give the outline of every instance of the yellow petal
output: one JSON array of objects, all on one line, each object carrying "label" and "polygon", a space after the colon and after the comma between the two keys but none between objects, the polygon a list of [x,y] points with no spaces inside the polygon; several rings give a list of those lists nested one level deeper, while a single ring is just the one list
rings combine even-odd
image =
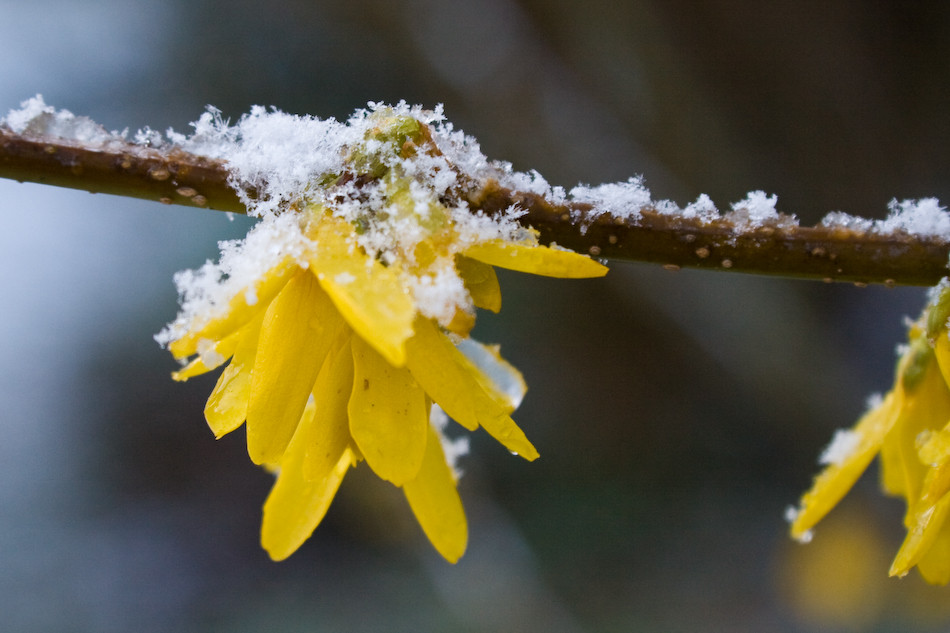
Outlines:
[{"label": "yellow petal", "polygon": [[[880,485],[885,493],[894,496],[908,496],[908,481],[910,477],[907,467],[909,465],[913,466],[914,456],[907,451],[903,450],[902,443],[897,441],[889,441],[886,437],[880,452]],[[896,428],[891,430],[891,434],[898,432]]]},{"label": "yellow petal", "polygon": [[414,335],[407,343],[407,367],[426,393],[452,418],[472,432],[478,428],[478,417],[475,411],[480,407],[487,408],[494,414],[506,412],[484,393],[474,376],[464,364],[465,358],[431,320],[419,317],[416,322]]},{"label": "yellow petal", "polygon": [[405,483],[403,487],[407,500],[423,530],[436,550],[451,563],[455,563],[464,553],[467,546],[468,531],[466,519],[460,498],[457,491],[455,477],[446,461],[438,433],[430,426],[428,433],[425,456],[419,472],[415,478]]},{"label": "yellow petal", "polygon": [[934,393],[932,387],[944,390],[939,372],[934,368],[930,369],[920,391],[908,395],[900,386],[900,397],[903,403],[899,408],[894,426],[885,437],[881,451],[881,475],[882,485],[886,493],[903,496],[907,501],[905,523],[908,527],[912,524],[914,507],[928,469],[929,462],[922,462],[918,442],[938,421],[943,422],[950,418],[950,398]]},{"label": "yellow petal", "polygon": [[916,520],[914,525],[909,531],[895,559],[889,572],[891,576],[903,576],[926,555],[928,551],[934,543],[944,525],[948,510],[950,510],[950,495],[943,497],[940,502],[916,514]]},{"label": "yellow petal", "polygon": [[[264,505],[261,533],[261,544],[273,560],[283,560],[299,548],[311,535],[325,515],[347,470],[355,463],[355,457],[348,447],[349,435],[345,417],[339,417],[338,412],[323,408],[315,402],[308,405],[300,421],[299,426],[281,461],[278,477]],[[327,363],[322,373],[334,372]]]},{"label": "yellow petal", "polygon": [[880,449],[884,437],[891,428],[897,416],[894,393],[890,392],[880,405],[865,414],[851,432],[857,435],[858,444],[847,458],[836,464],[831,464],[816,478],[812,489],[803,496],[800,508],[791,526],[792,537],[802,539],[810,529],[833,508],[850,489],[864,471]]},{"label": "yellow petal", "polygon": [[[323,365],[313,388],[313,401],[316,407],[316,423],[320,427],[315,439],[306,441],[304,449],[303,475],[305,479],[314,480],[322,478],[335,461],[337,455],[344,446],[350,446],[351,440],[349,432],[348,405],[349,398],[352,391],[354,371],[351,344],[352,332],[346,327]],[[292,444],[297,441],[295,434]]]},{"label": "yellow petal", "polygon": [[540,456],[537,450],[510,416],[506,415],[492,417],[488,416],[480,417],[479,421],[481,425],[493,438],[504,446],[513,454],[521,457],[528,461],[533,461]]},{"label": "yellow petal", "polygon": [[175,358],[184,358],[195,354],[202,339],[221,340],[248,322],[267,307],[270,302],[280,291],[289,278],[299,269],[292,258],[287,258],[268,272],[251,288],[244,289],[231,299],[223,316],[213,319],[169,344],[169,349]]},{"label": "yellow petal", "polygon": [[489,310],[498,314],[501,308],[501,292],[497,277],[493,267],[487,264],[471,258],[459,255],[455,259],[456,268],[476,307]]},{"label": "yellow petal", "polygon": [[352,340],[354,367],[353,389],[348,406],[350,433],[367,463],[379,477],[400,486],[415,477],[421,466],[425,452],[428,418],[425,394],[407,369],[394,367],[357,335]]},{"label": "yellow petal", "polygon": [[920,573],[928,583],[936,585],[946,585],[950,580],[950,522],[945,521],[927,551],[917,563],[917,567]]},{"label": "yellow petal", "polygon": [[343,321],[326,294],[308,271],[301,271],[290,280],[268,308],[263,321],[252,373],[247,415],[247,440],[249,456],[257,464],[278,462],[294,432],[303,412],[317,376],[330,349],[344,327]]},{"label": "yellow petal", "polygon": [[950,333],[945,329],[941,329],[935,339],[934,349],[937,360],[945,382],[950,385]]},{"label": "yellow petal", "polygon": [[204,411],[207,422],[215,437],[219,439],[242,425],[246,419],[248,402],[250,394],[251,374],[254,362],[263,314],[239,330],[240,340],[231,361],[222,373],[206,404]]},{"label": "yellow petal", "polygon": [[[940,430],[950,419],[950,393],[944,381],[943,376],[926,343],[916,346],[922,353],[910,353],[901,363],[900,378],[895,390],[902,402],[893,428],[885,438],[885,445],[896,445],[899,456],[899,476],[883,472],[885,480],[902,477],[901,492],[907,501],[905,523],[909,528],[913,523],[919,494],[923,492],[925,496],[940,497],[946,491],[921,489],[930,465],[942,462],[941,450],[946,446],[941,440],[947,436]],[[939,481],[934,480],[928,486],[940,486]],[[881,467],[891,467],[895,465],[884,462]],[[930,440],[921,444],[926,437]],[[936,503],[935,497],[929,503]]]},{"label": "yellow petal", "polygon": [[564,278],[586,278],[603,276],[609,271],[607,267],[588,257],[569,250],[498,239],[473,245],[464,251],[464,255],[493,266],[539,275]]},{"label": "yellow petal", "polygon": [[311,270],[353,330],[385,357],[389,363],[398,367],[405,363],[405,342],[412,334],[412,325],[416,312],[414,303],[401,282],[396,270],[366,256],[351,240],[356,232],[349,223],[325,216],[313,230],[311,236],[318,245],[310,260]]},{"label": "yellow petal", "polygon": [[171,374],[174,381],[185,381],[191,378],[208,372],[216,368],[225,362],[233,355],[239,341],[241,331],[237,330],[222,340],[217,342],[207,341],[211,343],[203,350],[200,341],[198,356],[180,370]]},{"label": "yellow petal", "polygon": [[483,389],[498,402],[502,403],[508,413],[512,412],[520,405],[527,390],[527,386],[520,372],[500,356],[497,346],[487,346],[469,338],[458,340],[456,346],[472,364],[479,370],[475,375]]},{"label": "yellow petal", "polygon": [[431,320],[419,318],[416,322],[416,335],[407,342],[408,357],[407,367],[428,395],[453,419],[470,430],[475,430],[479,424],[509,450],[531,461],[538,457],[538,452],[520,429],[508,415],[514,408],[508,396],[500,393],[494,395],[485,390],[485,386],[493,384],[492,380],[467,358]]}]

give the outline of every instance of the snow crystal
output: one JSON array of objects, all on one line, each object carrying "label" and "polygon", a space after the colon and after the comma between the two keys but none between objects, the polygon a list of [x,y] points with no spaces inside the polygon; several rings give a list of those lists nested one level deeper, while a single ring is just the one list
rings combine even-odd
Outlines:
[{"label": "snow crystal", "polygon": [[232,182],[250,214],[258,216],[276,212],[299,199],[322,176],[343,170],[343,148],[359,141],[365,131],[361,128],[343,125],[332,119],[323,120],[309,116],[298,116],[256,106],[233,126],[213,107],[209,106],[199,119],[193,123],[194,133],[187,137],[170,129],[166,134],[171,142],[190,152],[226,161],[232,174]]},{"label": "snow crystal", "polygon": [[840,466],[856,452],[860,446],[861,442],[861,435],[851,430],[839,429],[835,434],[830,444],[824,449],[819,458],[819,464],[824,465],[829,465]]},{"label": "snow crystal", "polygon": [[619,183],[608,183],[593,187],[579,185],[570,190],[570,197],[574,202],[590,204],[594,206],[587,216],[594,218],[603,214],[609,214],[619,218],[630,219],[636,219],[640,217],[642,210],[653,206],[650,191],[644,186],[642,177],[632,177],[625,182]]},{"label": "snow crystal", "polygon": [[207,367],[213,367],[218,366],[225,362],[226,358],[215,349],[215,341],[208,339],[200,339],[197,344],[197,352],[203,363]]},{"label": "snow crystal", "polygon": [[900,233],[921,237],[939,238],[945,240],[950,240],[950,215],[935,197],[916,200],[905,199],[899,202],[895,199],[888,204],[889,215],[883,220],[870,220],[838,211],[827,214],[818,225],[828,228],[841,228],[858,232],[867,232],[883,235],[890,235]]},{"label": "snow crystal", "polygon": [[343,272],[338,274],[334,278],[334,283],[341,285],[346,285],[352,283],[356,280],[355,276],[348,272]]},{"label": "snow crystal", "polygon": [[869,411],[877,408],[882,405],[884,400],[883,395],[879,392],[874,392],[869,395],[866,400],[866,407]]},{"label": "snow crystal", "polygon": [[0,122],[15,133],[33,136],[42,136],[79,142],[87,146],[97,147],[112,141],[124,141],[124,135],[117,133],[111,133],[88,117],[77,116],[67,110],[57,110],[44,102],[42,95],[38,95],[21,103],[20,109],[11,111]]},{"label": "snow crystal", "polygon": [[865,218],[838,211],[827,213],[820,221],[819,226],[827,228],[839,228],[859,232],[865,232],[873,229],[874,222]]},{"label": "snow crystal", "polygon": [[939,201],[935,198],[927,198],[919,200],[904,200],[899,202],[895,199],[888,204],[889,214],[886,219],[876,224],[877,230],[883,233],[892,233],[896,231],[903,231],[916,236],[950,238],[950,218],[945,207],[940,206]]},{"label": "snow crystal", "polygon": [[715,205],[707,194],[701,194],[696,201],[690,204],[682,211],[682,215],[687,218],[691,218],[695,217],[705,221],[709,221],[719,218],[719,213]]},{"label": "snow crystal", "polygon": [[731,208],[734,215],[745,223],[757,226],[780,219],[776,209],[777,195],[767,196],[764,191],[757,190],[748,193],[746,199],[732,204]]},{"label": "snow crystal", "polygon": [[462,280],[456,272],[453,265],[446,265],[439,268],[436,273],[410,277],[410,287],[416,304],[421,314],[427,317],[435,319],[444,327],[448,327],[456,315],[459,306],[465,306],[471,303],[471,298]]},{"label": "snow crystal", "polygon": [[552,200],[556,203],[553,199],[556,195],[547,181],[538,171],[532,170],[527,173],[514,171],[509,163],[499,163],[497,166],[502,168],[505,174],[504,184],[513,190],[536,194]]}]

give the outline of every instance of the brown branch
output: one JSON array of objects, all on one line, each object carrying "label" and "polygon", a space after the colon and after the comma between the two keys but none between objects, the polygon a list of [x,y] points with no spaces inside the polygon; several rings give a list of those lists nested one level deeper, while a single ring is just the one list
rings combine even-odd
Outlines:
[{"label": "brown branch", "polygon": [[147,199],[164,203],[203,207],[217,210],[244,213],[244,208],[233,190],[228,185],[228,172],[222,162],[191,154],[176,149],[165,152],[114,140],[101,147],[90,147],[65,139],[19,135],[0,127],[0,177],[123,196]]},{"label": "brown branch", "polygon": [[[543,240],[602,258],[658,263],[673,269],[689,267],[863,284],[910,285],[933,285],[946,274],[950,244],[934,238],[921,238],[904,234],[863,233],[842,228],[804,227],[781,224],[747,228],[735,225],[728,217],[709,222],[644,209],[636,219],[623,220],[607,215],[592,217],[590,205],[556,206],[538,195],[512,191],[489,181],[467,195],[472,208],[491,213],[503,211],[514,204],[527,211],[521,221],[539,230]],[[115,141],[95,149],[64,139],[22,136],[0,128],[0,177],[179,204],[241,213],[245,210],[229,184],[225,163],[173,149],[167,152]]]},{"label": "brown branch", "polygon": [[818,226],[804,227],[790,224],[764,225],[757,228],[738,226],[729,218],[707,221],[643,209],[636,220],[623,220],[606,214],[590,218],[591,205],[577,204],[566,207],[554,206],[540,196],[511,191],[490,183],[472,198],[473,206],[492,213],[515,204],[528,211],[522,221],[540,230],[542,240],[608,259],[656,263],[673,270],[686,267],[861,284],[910,285],[934,285],[946,274],[950,244],[936,238],[921,238],[904,233],[884,234]]}]

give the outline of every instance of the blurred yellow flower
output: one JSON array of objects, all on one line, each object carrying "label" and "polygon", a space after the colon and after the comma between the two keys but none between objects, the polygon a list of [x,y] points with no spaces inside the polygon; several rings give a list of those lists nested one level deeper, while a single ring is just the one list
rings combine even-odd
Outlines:
[{"label": "blurred yellow flower", "polygon": [[[454,563],[467,549],[467,523],[456,488],[455,445],[442,435],[442,411],[471,432],[481,427],[510,451],[532,461],[539,454],[510,416],[526,391],[520,373],[501,358],[496,349],[469,339],[477,307],[499,311],[502,298],[493,266],[555,277],[597,277],[608,269],[588,257],[561,248],[540,246],[536,233],[507,218],[494,219],[472,213],[464,206],[447,205],[444,190],[426,183],[447,169],[426,125],[412,117],[383,110],[370,115],[361,142],[348,147],[345,168],[322,178],[323,195],[309,191],[280,213],[265,215],[242,242],[224,245],[224,268],[185,274],[178,282],[210,308],[186,309],[159,337],[177,359],[191,361],[173,376],[182,381],[229,362],[206,403],[205,418],[217,438],[246,424],[248,454],[253,462],[275,470],[278,478],[263,508],[262,545],[274,560],[284,559],[306,541],[323,518],[347,470],[362,460],[381,478],[401,488],[421,526],[438,553]],[[411,162],[428,160],[424,170]]]},{"label": "blurred yellow flower", "polygon": [[790,512],[792,537],[808,541],[813,526],[831,510],[853,485],[876,455],[880,454],[882,488],[889,494],[903,497],[907,503],[904,521],[907,534],[890,568],[891,576],[904,576],[915,566],[924,578],[932,584],[946,584],[950,579],[950,524],[946,520],[950,505],[950,341],[947,327],[950,314],[950,285],[945,279],[932,293],[929,304],[920,320],[910,325],[909,342],[898,360],[895,383],[890,392],[872,406],[852,430],[839,432],[820,459],[827,467],[816,479],[812,489],[803,496],[799,508]]}]

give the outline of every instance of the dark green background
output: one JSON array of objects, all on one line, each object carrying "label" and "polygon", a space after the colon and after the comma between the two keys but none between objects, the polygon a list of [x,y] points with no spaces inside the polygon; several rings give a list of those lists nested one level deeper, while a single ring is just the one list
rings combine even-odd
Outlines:
[{"label": "dark green background", "polygon": [[[260,508],[272,479],[247,461],[241,432],[215,443],[200,414],[215,377],[177,384],[168,379],[174,363],[149,337],[177,312],[171,274],[217,256],[215,241],[242,235],[248,222],[213,213],[0,181],[0,434],[0,618],[16,631],[705,631],[942,631],[950,617],[947,589],[926,588],[916,577],[886,581],[888,561],[902,539],[901,503],[880,498],[870,475],[806,548],[787,542],[783,512],[810,483],[821,447],[859,415],[869,392],[888,388],[904,315],[917,316],[925,293],[662,269],[618,262],[605,280],[577,282],[503,274],[503,314],[483,317],[476,332],[524,372],[531,388],[516,418],[543,454],[535,464],[521,462],[477,432],[460,487],[471,522],[470,551],[456,567],[443,562],[428,545],[398,492],[360,469],[347,478],[323,526],[289,562],[272,564],[257,544]],[[480,140],[484,154],[541,172],[554,184],[598,183],[643,174],[655,197],[686,203],[707,192],[722,210],[754,188],[779,195],[779,209],[812,224],[832,209],[881,218],[890,198],[949,196],[950,9],[946,3],[550,0],[160,2],[0,0],[0,113],[40,91],[51,104],[91,116],[111,129],[172,126],[183,132],[209,102],[234,119],[257,103],[291,112],[343,117],[370,100],[444,105],[450,121]]]}]

